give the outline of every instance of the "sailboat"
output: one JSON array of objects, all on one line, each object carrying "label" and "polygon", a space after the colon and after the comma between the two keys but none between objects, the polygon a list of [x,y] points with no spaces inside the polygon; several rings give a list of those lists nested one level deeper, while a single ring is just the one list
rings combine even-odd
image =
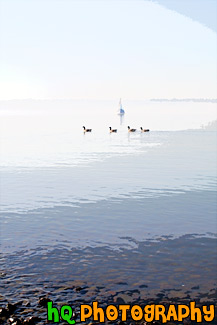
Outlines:
[{"label": "sailboat", "polygon": [[125,112],[122,106],[121,100],[120,98],[119,105],[118,115],[124,115],[125,113]]}]

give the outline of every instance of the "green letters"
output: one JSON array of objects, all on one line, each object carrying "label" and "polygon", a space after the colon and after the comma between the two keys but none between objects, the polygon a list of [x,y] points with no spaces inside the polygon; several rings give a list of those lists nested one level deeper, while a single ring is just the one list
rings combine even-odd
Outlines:
[{"label": "green letters", "polygon": [[[53,321],[54,323],[58,323],[60,322],[60,318],[58,309],[55,307],[53,307],[53,302],[51,301],[47,303],[47,320],[49,321]],[[61,318],[65,321],[66,321],[71,325],[76,323],[74,319],[73,321],[71,318],[73,314],[72,308],[70,306],[66,305],[65,305],[61,307],[61,312],[60,310]]]}]

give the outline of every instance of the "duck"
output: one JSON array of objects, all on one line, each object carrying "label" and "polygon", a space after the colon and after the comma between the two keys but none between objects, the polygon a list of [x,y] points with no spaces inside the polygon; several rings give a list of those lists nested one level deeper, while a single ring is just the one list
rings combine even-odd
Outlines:
[{"label": "duck", "polygon": [[84,131],[84,133],[88,132],[92,132],[92,129],[86,129],[84,125],[83,127]]},{"label": "duck", "polygon": [[111,133],[117,133],[117,129],[113,129],[110,127],[109,126],[110,132]]},{"label": "duck", "polygon": [[137,130],[135,129],[131,129],[129,125],[128,128],[128,132],[135,132]]},{"label": "duck", "polygon": [[140,126],[141,132],[149,132],[151,130],[147,129],[144,129],[141,127]]}]

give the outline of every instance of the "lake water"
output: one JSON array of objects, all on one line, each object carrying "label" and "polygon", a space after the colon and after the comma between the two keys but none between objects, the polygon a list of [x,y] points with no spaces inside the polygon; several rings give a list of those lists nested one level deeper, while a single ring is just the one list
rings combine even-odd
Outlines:
[{"label": "lake water", "polygon": [[[212,103],[131,101],[122,104],[127,112],[123,118],[117,115],[117,104],[112,101],[28,101],[1,102],[0,113],[0,141],[1,246],[4,274],[1,287],[2,302],[29,298],[34,307],[36,299],[41,292],[57,302],[76,300],[90,301],[94,298],[103,301],[122,299],[131,302],[157,298],[186,300],[192,297],[200,302],[216,301],[216,241],[217,225],[216,218],[217,204],[216,193],[217,139],[216,132],[206,125],[216,120],[216,104]],[[73,289],[76,284],[90,289],[80,294]],[[92,133],[83,134],[82,125],[93,129]],[[128,134],[127,125],[138,129],[136,133]],[[117,134],[109,134],[109,126],[119,129]],[[140,126],[151,129],[149,133],[140,133]]]}]

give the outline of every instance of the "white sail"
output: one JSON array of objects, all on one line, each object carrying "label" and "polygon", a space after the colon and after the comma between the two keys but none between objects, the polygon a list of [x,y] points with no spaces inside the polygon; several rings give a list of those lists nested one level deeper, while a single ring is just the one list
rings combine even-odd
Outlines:
[{"label": "white sail", "polygon": [[122,106],[121,100],[120,98],[119,105],[119,109],[118,114],[120,115],[124,115],[125,113],[125,112]]}]

